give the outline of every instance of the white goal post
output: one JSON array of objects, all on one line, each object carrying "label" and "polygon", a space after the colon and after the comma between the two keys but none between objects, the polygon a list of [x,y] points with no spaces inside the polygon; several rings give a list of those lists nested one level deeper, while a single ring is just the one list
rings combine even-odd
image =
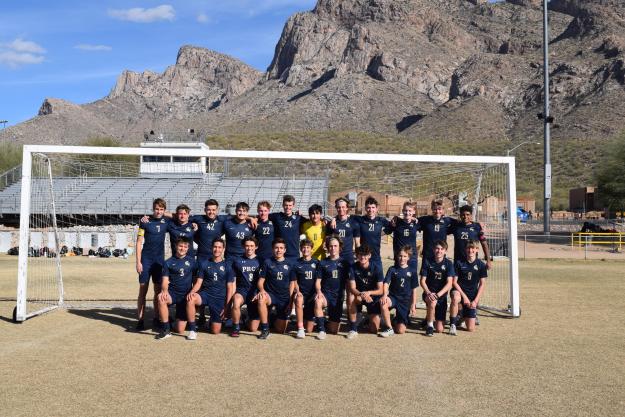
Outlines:
[{"label": "white goal post", "polygon": [[[432,172],[445,172],[446,166],[463,167],[448,171],[449,176],[467,175],[476,180],[468,196],[464,189],[445,191],[450,199],[455,199],[454,207],[464,197],[473,206],[476,214],[486,211],[487,187],[481,175],[493,166],[498,168],[497,185],[491,188],[499,187],[496,196],[501,206],[498,213],[491,216],[501,230],[499,242],[504,248],[499,256],[500,274],[505,283],[502,296],[505,301],[493,306],[493,310],[504,312],[514,317],[520,316],[518,257],[517,238],[515,157],[346,153],[250,151],[203,149],[162,148],[100,147],[33,145],[24,145],[23,155],[19,219],[19,252],[17,286],[17,303],[14,318],[19,321],[68,304],[64,297],[63,262],[60,256],[62,243],[59,236],[60,227],[56,223],[59,216],[55,204],[56,196],[60,194],[53,170],[66,162],[53,162],[57,156],[72,157],[92,156],[129,157],[147,157],[198,158],[219,169],[222,176],[229,172],[228,164],[238,162],[247,164],[241,170],[249,169],[251,177],[260,177],[269,164],[274,168],[279,164],[284,176],[291,175],[295,163],[299,167],[313,164],[317,172],[332,164],[362,164],[356,172],[366,173],[366,168],[372,164],[379,168],[369,176],[380,175],[380,186],[397,187],[405,179],[402,190],[408,190],[408,182],[412,190],[419,182],[428,181],[428,191],[423,191],[422,196],[442,195],[442,191],[432,191],[441,183]],[[32,251],[32,234],[37,227],[33,223],[33,180],[33,158],[43,162],[36,192],[50,194],[42,199],[48,225],[43,233],[48,233],[47,249],[56,255],[50,261],[54,266],[54,274],[48,272],[46,278],[56,295],[43,297],[47,300],[34,309],[29,309],[28,304],[32,297],[29,293],[32,265],[28,264]],[[273,192],[284,194],[290,190],[283,186]],[[148,204],[159,195],[153,195],[145,198]],[[250,200],[250,213],[255,214],[255,207]],[[326,194],[325,208],[332,207]],[[46,179],[47,192],[42,179]],[[107,167],[105,160],[101,166]],[[308,207],[300,207],[303,212]]]}]

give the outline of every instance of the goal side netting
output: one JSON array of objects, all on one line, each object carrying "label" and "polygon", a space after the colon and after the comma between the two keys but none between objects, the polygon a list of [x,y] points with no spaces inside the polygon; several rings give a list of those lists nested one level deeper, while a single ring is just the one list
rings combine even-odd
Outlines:
[{"label": "goal side netting", "polygon": [[[493,261],[480,307],[514,316],[519,316],[518,271],[516,241],[516,201],[513,158],[456,156],[225,151],[202,148],[111,148],[48,146],[25,146],[21,182],[2,190],[4,216],[12,210],[19,216],[19,228],[12,231],[19,239],[19,251],[16,320],[20,321],[59,307],[78,308],[134,307],[138,288],[134,251],[140,217],[151,213],[153,199],[163,198],[172,212],[179,203],[189,205],[192,214],[203,214],[204,201],[211,198],[219,201],[221,214],[233,214],[236,203],[242,201],[249,203],[251,215],[255,215],[258,202],[269,201],[274,212],[281,211],[282,198],[286,193],[295,196],[297,210],[306,215],[311,204],[321,204],[326,216],[335,216],[334,199],[345,196],[352,204],[351,216],[364,214],[364,199],[371,195],[379,201],[379,215],[390,218],[401,215],[402,204],[409,200],[416,205],[417,216],[429,215],[431,200],[443,200],[446,216],[458,218],[460,206],[471,205],[475,218],[485,229]],[[385,269],[392,264],[392,236],[382,239],[381,253]],[[449,236],[448,256],[453,257],[453,237]],[[170,254],[169,243],[165,241],[166,257]],[[418,246],[422,244],[419,233]]]}]

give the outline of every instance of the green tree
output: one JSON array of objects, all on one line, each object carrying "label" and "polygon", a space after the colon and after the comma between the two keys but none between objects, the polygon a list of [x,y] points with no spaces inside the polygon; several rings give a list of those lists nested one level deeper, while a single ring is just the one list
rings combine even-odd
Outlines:
[{"label": "green tree", "polygon": [[596,178],[599,190],[599,194],[602,202],[612,211],[625,209],[625,135],[624,137],[607,147],[606,157],[598,165],[596,171]]}]

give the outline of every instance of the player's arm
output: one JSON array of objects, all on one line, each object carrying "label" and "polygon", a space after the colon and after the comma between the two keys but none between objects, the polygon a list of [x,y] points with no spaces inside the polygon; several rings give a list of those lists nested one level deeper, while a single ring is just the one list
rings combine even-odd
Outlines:
[{"label": "player's arm", "polygon": [[354,280],[352,276],[350,276],[348,286],[349,284],[348,290],[355,296],[360,296],[361,294],[357,289],[355,280]]},{"label": "player's arm", "polygon": [[193,286],[186,298],[188,300],[186,301],[191,301],[192,296],[198,292],[202,285],[204,277],[203,276],[201,272],[200,272],[196,278]]},{"label": "player's arm", "polygon": [[385,282],[383,284],[383,294],[381,298],[380,299],[380,304],[384,305],[388,303],[389,301],[388,295],[389,293],[389,283]]},{"label": "player's arm", "polygon": [[480,283],[477,294],[475,298],[471,303],[470,307],[473,308],[477,308],[481,296],[485,288],[486,280],[485,278],[480,278]]},{"label": "player's arm", "polygon": [[484,256],[487,268],[489,271],[492,267],[491,255],[490,254],[489,246],[486,239],[482,234],[480,237],[480,241],[484,254]]},{"label": "player's arm", "polygon": [[142,258],[142,251],[145,238],[144,237],[144,229],[140,228],[139,229],[139,230],[136,242],[136,267],[137,273],[141,274],[143,270],[143,267],[141,262]]},{"label": "player's arm", "polygon": [[412,289],[411,293],[410,310],[409,315],[415,316],[416,315],[417,301],[417,291],[418,285]]},{"label": "player's arm", "polygon": [[376,296],[380,295],[380,296],[384,294],[384,286],[385,278],[382,272],[383,271],[378,270],[376,279],[377,283],[376,289],[372,291],[368,291],[368,295],[371,296]]},{"label": "player's arm", "polygon": [[382,218],[383,227],[382,228],[382,232],[387,235],[389,235],[393,233],[394,229],[394,227],[391,222],[386,218]]},{"label": "player's arm", "polygon": [[434,301],[438,299],[438,297],[436,293],[430,291],[428,287],[426,282],[427,278],[427,276],[421,276],[420,283],[420,285],[424,292],[426,296],[430,301]]},{"label": "player's arm", "polygon": [[[163,213],[163,217],[165,217],[172,220],[173,216],[172,212],[166,211]],[[141,223],[148,223],[150,218],[150,216],[148,215],[144,215],[140,220]]]},{"label": "player's arm", "polygon": [[265,279],[263,270],[261,273],[263,274],[260,274],[257,283],[258,292],[253,299],[255,301],[266,297],[268,295],[267,294],[264,288]]},{"label": "player's arm", "polygon": [[461,288],[458,283],[458,276],[454,277],[453,278],[452,284],[454,289],[460,293],[462,302],[463,305],[467,305],[471,302],[470,301],[464,292]]}]

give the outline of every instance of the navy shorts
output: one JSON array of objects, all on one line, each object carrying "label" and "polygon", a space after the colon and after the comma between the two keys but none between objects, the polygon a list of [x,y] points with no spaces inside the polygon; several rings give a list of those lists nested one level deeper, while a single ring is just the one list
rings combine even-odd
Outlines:
[{"label": "navy shorts", "polygon": [[257,293],[257,289],[249,287],[251,288],[237,288],[236,293],[242,296],[244,300],[244,305],[246,305],[248,318],[250,320],[258,320],[259,317],[258,312],[257,304],[253,300]]},{"label": "navy shorts", "polygon": [[380,301],[381,296],[372,296],[372,297],[373,302],[369,303],[363,301],[363,305],[365,305],[367,309],[367,313],[369,314],[373,314],[377,315],[381,314],[381,310]]},{"label": "navy shorts", "polygon": [[202,305],[208,307],[210,316],[210,323],[222,323],[221,314],[224,309],[225,305],[225,297],[216,297],[209,294],[205,291],[201,291],[197,294],[199,294],[202,300]]},{"label": "navy shorts", "polygon": [[[440,321],[444,321],[446,320],[447,308],[447,294],[443,295],[445,296],[439,298],[437,301],[435,308],[435,320]],[[422,297],[422,298],[425,303],[426,296],[423,292]]]},{"label": "navy shorts", "polygon": [[315,316],[314,312],[315,306],[315,301],[316,293],[312,294],[304,297],[303,312],[303,316],[305,321],[313,321]]},{"label": "navy shorts", "polygon": [[151,277],[154,284],[160,284],[162,280],[162,272],[163,266],[161,261],[156,261],[148,259],[142,259],[141,263],[143,268],[141,273],[138,278],[140,284],[144,284],[148,283]]},{"label": "navy shorts", "polygon": [[182,321],[187,321],[187,316],[186,309],[187,303],[186,298],[186,294],[170,292],[170,296],[172,300],[171,304],[176,306],[175,318]]},{"label": "navy shorts", "polygon": [[343,301],[342,297],[335,298],[331,298],[324,292],[327,302],[327,306],[326,311],[327,309],[328,318],[330,322],[340,323],[343,312]]},{"label": "navy shorts", "polygon": [[392,304],[391,308],[395,308],[395,316],[394,320],[396,324],[402,324],[407,325],[411,322],[409,321],[410,305],[410,299],[404,300],[399,299],[395,296],[389,295]]},{"label": "navy shorts", "polygon": [[276,318],[280,320],[288,320],[290,313],[289,307],[290,301],[288,297],[284,299],[279,297],[275,294],[270,292],[267,292],[271,299],[271,306],[275,307],[277,315]]}]

